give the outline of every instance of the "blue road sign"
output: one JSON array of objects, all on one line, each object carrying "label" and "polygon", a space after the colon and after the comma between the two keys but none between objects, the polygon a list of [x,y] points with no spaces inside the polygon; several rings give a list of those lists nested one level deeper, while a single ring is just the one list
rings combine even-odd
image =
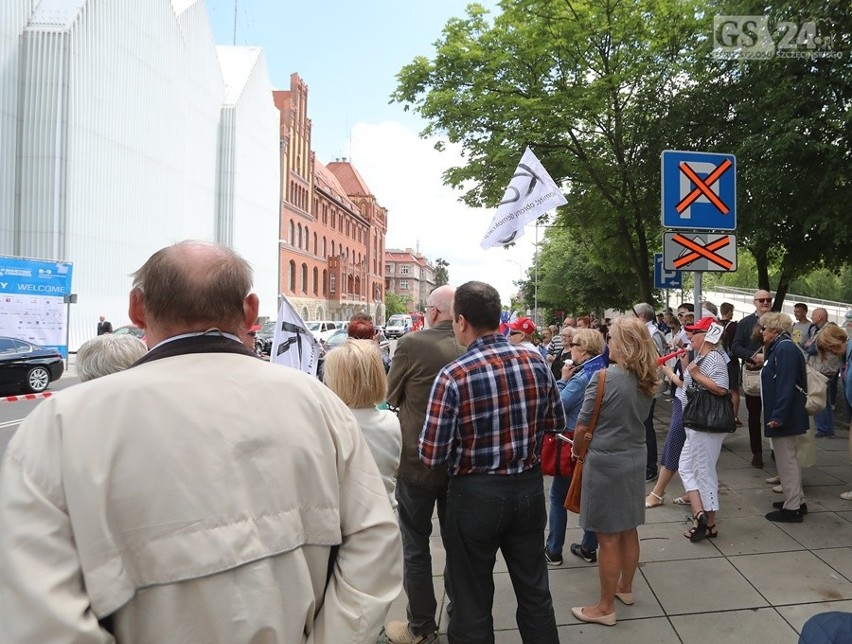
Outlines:
[{"label": "blue road sign", "polygon": [[655,288],[666,289],[682,289],[682,272],[678,270],[669,271],[663,270],[663,253],[656,253],[654,260],[654,284]]},{"label": "blue road sign", "polygon": [[667,149],[661,156],[662,196],[661,200],[662,222],[663,227],[696,230],[736,230],[736,160],[733,155],[702,152],[672,151]]}]

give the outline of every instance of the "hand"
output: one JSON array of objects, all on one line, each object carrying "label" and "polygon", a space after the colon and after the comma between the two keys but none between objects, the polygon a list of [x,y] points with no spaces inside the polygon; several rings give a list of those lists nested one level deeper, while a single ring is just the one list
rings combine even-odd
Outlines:
[{"label": "hand", "polygon": [[778,422],[774,420],[770,420],[767,424],[767,426],[771,429],[775,429],[781,426],[782,425]]},{"label": "hand", "polygon": [[763,366],[764,362],[764,358],[763,354],[758,354],[754,356],[753,355],[753,359],[755,364],[759,369]]},{"label": "hand", "polygon": [[693,361],[693,362],[689,363],[686,368],[689,373],[694,376],[696,371],[698,367],[697,363]]}]

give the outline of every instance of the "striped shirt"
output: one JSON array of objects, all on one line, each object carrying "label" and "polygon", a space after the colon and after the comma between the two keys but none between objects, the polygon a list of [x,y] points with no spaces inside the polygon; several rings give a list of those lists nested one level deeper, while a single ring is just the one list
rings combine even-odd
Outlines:
[{"label": "striped shirt", "polygon": [[565,419],[556,382],[544,360],[536,353],[512,346],[504,336],[495,334],[480,337],[471,344],[467,353],[441,370],[434,381],[419,442],[420,459],[428,468],[447,464],[450,476],[488,473],[505,475],[522,473],[539,464],[543,433],[561,431],[565,428]]},{"label": "striped shirt", "polygon": [[[715,349],[704,356],[698,359],[699,372],[708,377],[716,384],[726,389],[729,389],[729,382],[727,366],[727,362],[723,353],[719,349]],[[685,409],[687,402],[686,391],[693,382],[692,375],[685,369],[682,378],[683,386],[676,389],[675,395],[681,402]]]}]

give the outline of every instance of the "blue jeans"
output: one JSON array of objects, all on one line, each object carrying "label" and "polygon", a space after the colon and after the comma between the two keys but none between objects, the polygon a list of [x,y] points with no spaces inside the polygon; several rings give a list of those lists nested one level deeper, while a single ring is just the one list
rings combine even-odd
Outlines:
[{"label": "blue jeans", "polygon": [[829,379],[827,385],[827,391],[826,404],[825,409],[814,416],[814,421],[816,432],[820,434],[831,435],[835,435],[834,426],[833,411],[837,393],[837,385],[838,379],[836,375]]},{"label": "blue jeans", "polygon": [[[548,529],[548,537],[546,543],[547,551],[554,555],[561,556],[563,550],[566,532],[567,520],[567,511],[564,507],[564,503],[571,480],[571,477],[554,477],[552,481],[549,494],[550,506]],[[597,550],[598,545],[596,533],[584,530],[583,538],[581,544],[584,550],[589,551]]]},{"label": "blue jeans", "polygon": [[[403,586],[408,599],[407,618],[410,630],[415,635],[427,635],[435,632],[437,628],[436,620],[437,602],[434,590],[432,564],[430,549],[430,538],[433,526],[432,517],[435,506],[437,505],[439,525],[443,534],[446,518],[446,488],[431,488],[397,479],[395,494],[398,504],[398,517],[403,547],[403,561],[404,565]],[[445,585],[447,579],[445,570]]]},{"label": "blue jeans", "polygon": [[501,551],[506,562],[518,605],[516,617],[522,641],[528,644],[555,644],[559,642],[543,550],[542,536],[546,521],[543,481],[540,469],[536,467],[519,475],[471,475],[451,477],[448,491],[446,525],[444,541],[447,555],[448,581],[453,607],[447,634],[451,644],[492,644],[494,640],[492,611],[494,592],[493,571],[497,550]]}]

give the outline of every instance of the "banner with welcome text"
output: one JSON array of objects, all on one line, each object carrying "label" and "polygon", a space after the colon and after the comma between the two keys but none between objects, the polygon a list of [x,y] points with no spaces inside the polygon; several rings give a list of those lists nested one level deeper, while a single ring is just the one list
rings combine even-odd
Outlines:
[{"label": "banner with welcome text", "polygon": [[494,246],[508,244],[522,236],[525,225],[547,211],[567,203],[564,195],[529,147],[525,151],[520,162],[498,207],[497,211],[480,245],[483,250]]}]

